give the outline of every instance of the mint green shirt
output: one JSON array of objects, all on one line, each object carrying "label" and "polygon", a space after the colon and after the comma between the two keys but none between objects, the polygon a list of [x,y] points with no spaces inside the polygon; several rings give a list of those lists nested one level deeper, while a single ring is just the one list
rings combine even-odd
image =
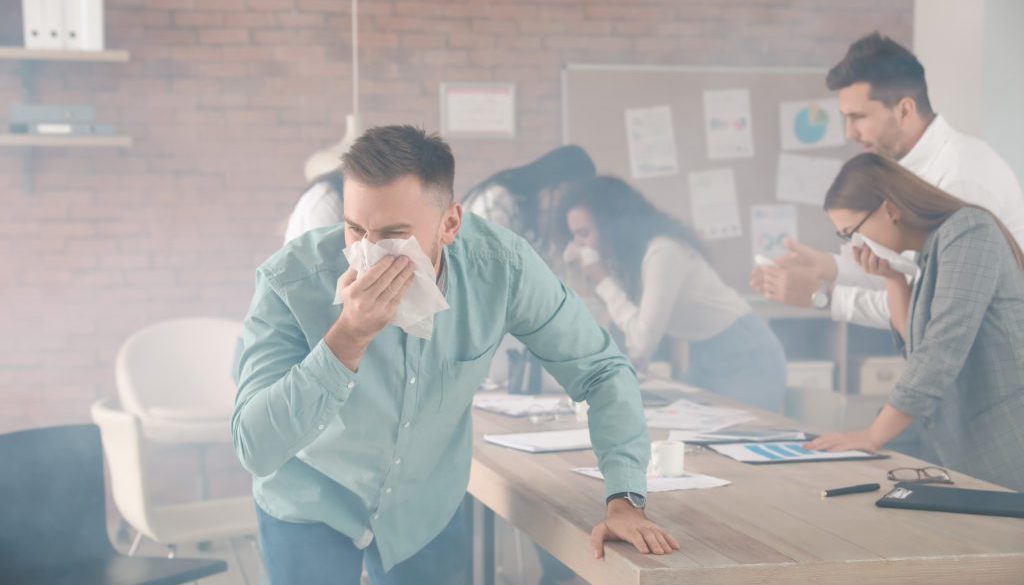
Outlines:
[{"label": "mint green shirt", "polygon": [[605,478],[606,495],[627,491],[645,494],[649,444],[635,372],[606,332],[598,327],[581,301],[556,278],[525,240],[487,221],[466,213],[460,234],[444,254],[445,295],[450,308],[435,315],[432,339],[423,341],[389,325],[373,340],[355,373],[340,363],[322,340],[342,309],[332,304],[338,277],[347,269],[343,226],[316,229],[292,241],[258,268],[255,294],[245,322],[239,368],[239,389],[232,421],[233,444],[242,463],[254,476],[255,501],[267,514],[287,522],[322,522],[351,538],[362,549],[375,540],[386,570],[415,554],[439,534],[453,516],[467,489],[472,453],[472,396],[489,371],[489,364],[503,337],[509,333],[521,340],[576,401],[588,400],[591,439]]}]

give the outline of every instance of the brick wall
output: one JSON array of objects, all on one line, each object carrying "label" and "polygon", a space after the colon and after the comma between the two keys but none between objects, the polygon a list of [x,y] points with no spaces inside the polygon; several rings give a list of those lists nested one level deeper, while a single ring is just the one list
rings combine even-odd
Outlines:
[{"label": "brick wall", "polygon": [[[40,150],[35,158],[36,193],[22,192],[23,151],[0,148],[0,430],[87,420],[89,403],[113,392],[113,360],[120,342],[136,329],[159,319],[198,315],[242,318],[251,293],[254,267],[278,247],[286,218],[302,187],[301,165],[310,152],[339,138],[351,104],[348,0],[107,0],[107,46],[132,52],[129,64],[37,64],[34,76],[40,102],[96,104],[102,117],[136,139],[134,148],[120,150]],[[518,138],[512,141],[453,143],[458,163],[457,189],[461,191],[496,169],[525,162],[560,142],[560,66],[567,62],[763,66],[826,66],[837,60],[853,38],[877,28],[908,44],[911,37],[911,0],[495,0],[362,0],[360,28],[363,117],[367,125],[407,122],[438,128],[438,86],[441,81],[511,81],[518,84]],[[21,98],[17,63],[0,61],[0,109]],[[10,24],[20,11],[18,0],[0,0],[0,42],[15,45],[19,28]]]}]

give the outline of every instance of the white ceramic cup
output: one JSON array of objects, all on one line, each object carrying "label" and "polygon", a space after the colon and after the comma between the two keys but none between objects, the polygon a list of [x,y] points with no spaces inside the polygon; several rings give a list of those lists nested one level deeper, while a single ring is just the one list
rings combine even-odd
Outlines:
[{"label": "white ceramic cup", "polygon": [[661,477],[677,477],[684,474],[685,450],[685,444],[679,441],[663,440],[651,442],[651,471],[655,474]]}]

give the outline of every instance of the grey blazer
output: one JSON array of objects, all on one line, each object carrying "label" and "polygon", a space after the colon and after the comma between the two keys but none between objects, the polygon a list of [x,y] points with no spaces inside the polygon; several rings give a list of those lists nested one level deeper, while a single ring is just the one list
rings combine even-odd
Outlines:
[{"label": "grey blazer", "polygon": [[964,208],[953,215],[928,236],[918,262],[922,272],[912,291],[906,352],[907,368],[890,397],[890,404],[922,421],[925,439],[934,447],[943,465],[994,483],[1024,492],[1024,273],[1016,262],[1008,242],[989,213],[976,208]]}]

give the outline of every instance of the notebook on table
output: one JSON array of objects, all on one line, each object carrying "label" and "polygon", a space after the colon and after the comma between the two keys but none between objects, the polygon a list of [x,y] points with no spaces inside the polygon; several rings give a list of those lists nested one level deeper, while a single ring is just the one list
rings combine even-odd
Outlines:
[{"label": "notebook on table", "polygon": [[920,510],[1024,518],[1024,493],[944,487],[906,483],[899,483],[888,493],[875,502],[878,507]]}]

